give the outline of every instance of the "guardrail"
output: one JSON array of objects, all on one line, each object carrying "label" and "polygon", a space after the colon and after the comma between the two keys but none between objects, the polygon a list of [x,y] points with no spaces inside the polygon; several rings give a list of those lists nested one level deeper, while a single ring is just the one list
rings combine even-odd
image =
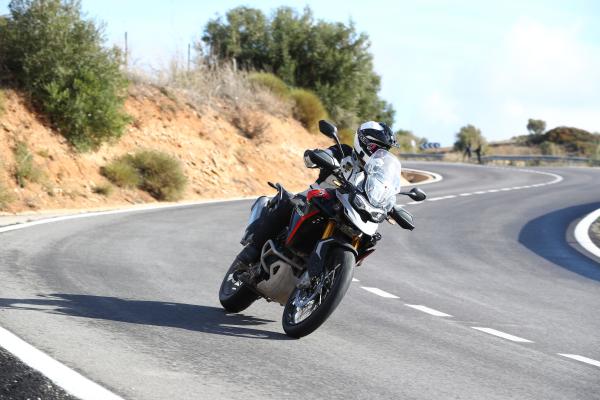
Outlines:
[{"label": "guardrail", "polygon": [[588,164],[593,163],[591,159],[584,157],[553,156],[549,155],[493,155],[489,156],[482,156],[482,162],[497,161],[524,161],[529,162],[533,161],[542,162],[556,162],[572,164],[582,163],[583,164]]},{"label": "guardrail", "polygon": [[[490,155],[481,157],[482,163],[501,161],[511,162],[520,161],[531,163],[537,163],[541,162],[550,163],[582,164],[600,166],[600,161],[584,157],[557,156],[545,155]],[[423,160],[443,160],[446,153],[400,153],[398,157],[402,159]],[[471,160],[477,160],[474,156]]]},{"label": "guardrail", "polygon": [[445,153],[400,153],[398,158],[411,159],[423,159],[442,160],[444,157]]}]

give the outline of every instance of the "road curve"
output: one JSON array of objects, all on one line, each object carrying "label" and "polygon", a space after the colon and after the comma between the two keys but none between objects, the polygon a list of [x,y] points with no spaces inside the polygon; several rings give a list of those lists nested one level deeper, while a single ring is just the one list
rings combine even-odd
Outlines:
[{"label": "road curve", "polygon": [[564,354],[600,361],[600,266],[577,251],[568,232],[572,222],[600,206],[600,170],[585,168],[539,169],[564,177],[560,183],[531,187],[556,180],[553,176],[511,169],[439,163],[405,163],[409,166],[443,174],[444,181],[423,187],[434,201],[406,206],[415,216],[417,230],[410,232],[385,224],[379,249],[355,272],[356,279],[340,307],[323,327],[302,340],[290,340],[281,332],[281,306],[259,302],[240,315],[225,314],[218,305],[217,291],[226,267],[236,252],[250,203],[246,201],[131,213],[65,221],[3,233],[0,238],[0,325],[63,363],[127,399],[257,398],[414,399],[600,399],[600,368]]}]

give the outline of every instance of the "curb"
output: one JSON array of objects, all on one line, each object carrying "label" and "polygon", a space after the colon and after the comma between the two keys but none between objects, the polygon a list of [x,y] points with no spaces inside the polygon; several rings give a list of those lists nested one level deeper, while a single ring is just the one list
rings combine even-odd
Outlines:
[{"label": "curb", "polygon": [[600,259],[600,248],[596,246],[589,236],[589,231],[590,227],[600,216],[600,208],[583,217],[577,224],[574,230],[574,235],[575,239],[581,247],[585,249],[587,252]]},{"label": "curb", "polygon": [[422,170],[410,168],[402,168],[403,171],[409,172],[418,175],[422,175],[427,176],[425,180],[419,182],[411,183],[407,186],[418,186],[438,182],[443,180],[442,175],[429,171]]}]

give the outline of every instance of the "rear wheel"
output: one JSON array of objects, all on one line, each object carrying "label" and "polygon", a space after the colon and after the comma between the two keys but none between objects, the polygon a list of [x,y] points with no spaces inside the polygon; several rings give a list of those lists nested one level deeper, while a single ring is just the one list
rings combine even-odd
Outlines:
[{"label": "rear wheel", "polygon": [[236,275],[236,261],[234,261],[228,270],[222,282],[219,292],[219,299],[221,304],[225,310],[236,313],[244,310],[250,306],[259,296],[255,293],[244,283],[237,279]]},{"label": "rear wheel", "polygon": [[285,306],[282,321],[283,328],[288,336],[299,338],[311,333],[323,324],[340,303],[351,284],[355,262],[354,254],[348,250],[335,247],[328,252],[326,263],[326,271],[312,283],[310,288],[306,289],[295,288]]}]

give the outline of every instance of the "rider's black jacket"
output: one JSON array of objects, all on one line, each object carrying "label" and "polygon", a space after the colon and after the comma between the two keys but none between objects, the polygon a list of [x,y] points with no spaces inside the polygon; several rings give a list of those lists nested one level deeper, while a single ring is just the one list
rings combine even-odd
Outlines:
[{"label": "rider's black jacket", "polygon": [[[289,221],[293,210],[293,206],[291,194],[285,193],[279,201],[266,210],[260,218],[253,223],[250,229],[252,230],[252,238],[251,243],[237,256],[243,261],[247,263],[252,263],[258,260],[263,245],[270,239],[274,237],[285,228]],[[342,151],[335,145],[325,150],[329,152],[340,162],[346,157],[350,156],[353,152],[353,147],[343,144]],[[330,173],[321,170],[316,183],[319,184],[326,180]]]}]

